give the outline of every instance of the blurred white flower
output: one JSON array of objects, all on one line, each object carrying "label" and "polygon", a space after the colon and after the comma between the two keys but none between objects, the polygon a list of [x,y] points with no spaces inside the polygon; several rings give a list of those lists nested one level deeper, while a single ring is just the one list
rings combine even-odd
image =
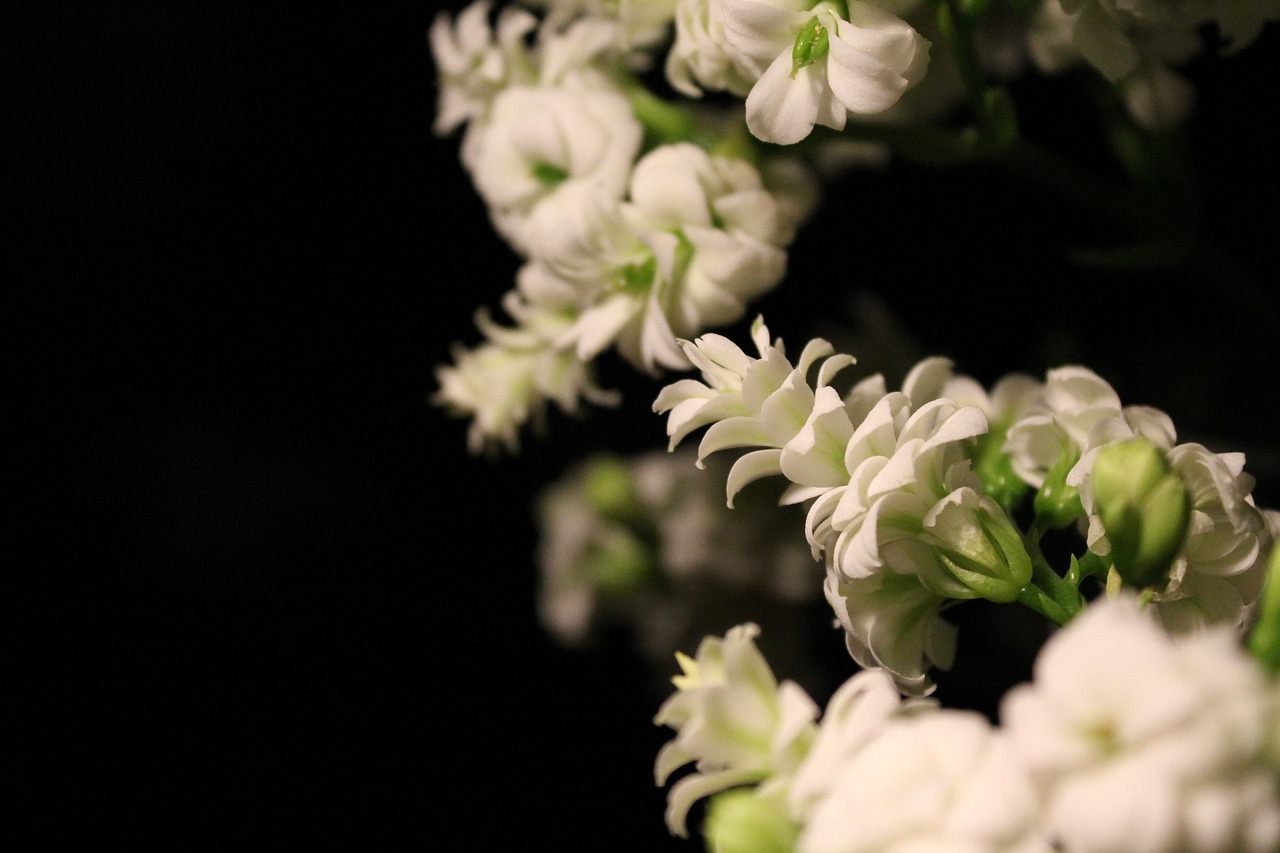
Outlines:
[{"label": "blurred white flower", "polygon": [[1054,840],[1071,853],[1138,851],[1146,853],[1244,853],[1274,851],[1280,843],[1280,790],[1267,753],[1277,725],[1275,690],[1257,662],[1246,654],[1235,632],[1221,627],[1175,639],[1128,593],[1095,601],[1047,642],[1036,661],[1033,682],[1013,688],[999,707],[1002,723],[1042,791],[1046,805],[1046,825]]},{"label": "blurred white flower", "polygon": [[489,25],[492,0],[476,0],[451,19],[447,11],[438,12],[428,32],[430,46],[437,70],[437,112],[433,128],[437,135],[446,135],[472,119],[483,115],[496,95],[510,85],[531,82],[535,75],[535,62],[524,42],[526,37],[538,27],[538,20],[526,10],[508,4],[499,13],[495,29]]},{"label": "blurred white flower", "polygon": [[[665,665],[676,651],[701,638],[711,628],[758,611],[790,624],[792,610],[808,623],[812,614],[797,605],[820,603],[822,573],[799,538],[771,535],[782,511],[771,501],[752,501],[732,512],[725,506],[720,479],[694,467],[692,449],[671,454],[660,451],[625,457],[600,453],[581,461],[539,494],[535,510],[538,524],[538,611],[543,623],[556,639],[569,646],[582,646],[608,628],[625,625],[643,654]],[[795,633],[789,638],[800,655],[802,644]]]},{"label": "blurred white flower", "polygon": [[655,781],[662,786],[675,770],[693,761],[696,769],[672,785],[668,793],[667,824],[672,833],[685,837],[687,812],[697,800],[735,786],[789,777],[807,753],[816,728],[817,707],[804,691],[791,681],[779,682],[753,642],[760,629],[753,623],[746,623],[730,629],[723,638],[708,636],[701,642],[695,658],[677,654],[683,674],[672,679],[678,690],[662,704],[653,722],[676,730],[675,737],[662,747],[655,762]]},{"label": "blurred white flower", "polygon": [[818,802],[797,843],[797,853],[924,853],[929,850],[956,853],[1046,853],[1052,849],[1039,832],[1039,805],[1026,773],[1006,738],[977,712],[945,709],[927,713],[895,717],[882,724],[882,729],[841,765],[826,796]]},{"label": "blurred white flower", "polygon": [[691,98],[702,98],[704,91],[725,91],[737,97],[745,97],[760,74],[759,66],[751,58],[730,49],[726,40],[723,5],[725,0],[678,0],[675,10],[675,38],[665,60],[665,77],[674,89]]},{"label": "blurred white flower", "polygon": [[901,19],[865,0],[850,0],[846,12],[834,2],[821,2],[812,8],[785,0],[723,0],[726,40],[731,49],[756,63],[758,78],[746,99],[746,120],[751,133],[763,141],[789,145],[808,137],[816,123],[842,131],[849,114],[878,114],[896,103],[905,91],[922,78],[928,66],[929,43]]},{"label": "blurred white flower", "polygon": [[471,124],[466,162],[479,193],[486,202],[495,227],[522,255],[530,252],[527,222],[541,211],[546,217],[571,212],[580,201],[571,193],[584,187],[606,200],[621,200],[642,140],[642,130],[625,95],[609,89],[542,88],[518,85],[504,90],[495,99],[485,122]]},{"label": "blurred white flower", "polygon": [[818,730],[809,753],[791,781],[787,795],[791,814],[802,824],[808,821],[814,809],[827,795],[844,767],[897,716],[937,708],[933,700],[915,699],[904,702],[891,676],[880,669],[865,669],[846,680],[833,694],[823,712]]}]

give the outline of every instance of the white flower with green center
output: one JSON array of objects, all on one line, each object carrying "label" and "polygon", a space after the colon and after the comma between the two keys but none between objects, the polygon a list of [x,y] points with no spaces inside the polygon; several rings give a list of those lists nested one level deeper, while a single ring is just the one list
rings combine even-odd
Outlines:
[{"label": "white flower with green center", "polygon": [[1262,853],[1280,846],[1280,791],[1269,749],[1277,724],[1274,686],[1257,662],[1244,651],[1235,632],[1223,627],[1173,638],[1132,594],[1095,600],[1045,644],[1035,664],[1034,681],[1011,689],[1000,705],[1001,722],[1041,790],[1046,806],[1046,826],[1061,849],[1086,853],[1120,851],[1159,853]]},{"label": "white flower with green center", "polygon": [[881,731],[844,763],[825,797],[816,805],[795,847],[797,853],[1047,853],[1053,849],[1041,834],[1038,823],[1039,805],[1026,772],[1007,739],[977,712],[943,709],[929,713],[900,716],[888,720]]},{"label": "white flower with green center", "polygon": [[683,674],[672,678],[678,691],[664,702],[654,719],[655,724],[668,726],[676,731],[675,737],[661,748],[655,763],[655,781],[662,786],[675,770],[693,761],[695,770],[678,781],[668,791],[667,825],[673,834],[687,836],[686,817],[695,801],[732,787],[771,780],[771,784],[783,785],[807,754],[816,729],[817,706],[799,686],[786,680],[780,684],[754,643],[759,627],[749,622],[731,629],[723,638],[707,636],[700,645],[695,658],[677,654]]},{"label": "white flower with green center", "polygon": [[472,124],[466,159],[479,194],[487,202],[494,227],[521,253],[527,255],[530,249],[526,226],[543,206],[550,206],[552,213],[564,209],[564,196],[583,187],[607,200],[621,200],[642,141],[642,130],[626,97],[611,89],[542,88],[519,86],[506,89],[494,100],[490,114],[483,124]]},{"label": "white flower with green center", "polygon": [[497,17],[496,28],[490,28],[489,19],[492,3],[488,0],[477,0],[464,9],[451,21],[449,13],[442,11],[437,14],[428,32],[430,46],[437,70],[438,90],[437,113],[433,128],[437,135],[446,135],[472,119],[484,115],[495,96],[507,86],[531,82],[535,75],[535,61],[524,44],[525,38],[537,28],[538,22],[528,11],[514,6],[504,7]]},{"label": "white flower with green center", "polygon": [[788,145],[806,138],[816,124],[842,131],[850,114],[877,114],[894,105],[905,91],[922,78],[928,66],[929,43],[900,18],[865,0],[823,2],[813,5],[806,0],[723,0],[725,35],[730,49],[755,62],[760,73],[746,100],[746,120],[751,133],[763,141]]},{"label": "white flower with green center", "polygon": [[805,426],[815,402],[815,393],[807,378],[811,368],[821,360],[815,387],[823,389],[841,369],[855,362],[851,356],[835,354],[832,346],[821,338],[809,341],[794,368],[786,356],[781,338],[770,344],[769,331],[759,317],[752,326],[752,336],[760,358],[749,357],[736,344],[721,335],[709,334],[681,344],[690,360],[701,372],[704,380],[684,379],[663,388],[653,404],[654,412],[669,413],[667,429],[672,449],[693,430],[709,426],[699,445],[699,461],[714,452],[731,448],[759,447],[739,457],[730,472],[726,486],[729,503],[741,488],[758,478],[782,473],[782,448]]},{"label": "white flower with green center", "polygon": [[578,325],[583,340],[614,340],[620,353],[639,368],[654,374],[659,368],[686,369],[690,363],[677,341],[742,318],[749,302],[776,286],[786,271],[784,241],[791,230],[757,170],[744,160],[711,156],[693,144],[681,143],[657,148],[637,162],[630,181],[628,198],[620,205],[620,215],[648,256],[643,263],[632,262],[624,275],[585,309]]}]

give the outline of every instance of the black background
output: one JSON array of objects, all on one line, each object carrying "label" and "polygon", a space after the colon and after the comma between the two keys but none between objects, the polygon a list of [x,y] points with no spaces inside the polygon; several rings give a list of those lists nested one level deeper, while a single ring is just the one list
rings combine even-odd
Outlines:
[{"label": "black background", "polygon": [[[22,822],[8,836],[11,849],[50,847],[74,834],[102,849],[231,850],[292,847],[502,849],[543,844],[562,850],[697,849],[668,837],[650,766],[666,735],[649,722],[657,705],[649,670],[620,642],[572,654],[554,646],[535,619],[531,497],[588,448],[643,450],[662,444],[662,422],[648,408],[658,386],[605,359],[606,383],[625,390],[626,404],[576,420],[554,415],[546,437],[527,436],[521,456],[495,461],[465,455],[465,425],[426,402],[453,342],[477,343],[471,315],[509,290],[518,261],[496,238],[457,158],[457,139],[433,136],[434,70],[424,34],[439,6],[408,3],[10,2],[0,16],[3,39],[3,219],[6,247],[15,252],[8,378],[22,435],[8,446],[20,508],[11,514],[14,582],[36,581],[31,598],[14,596],[15,647],[35,680],[5,687],[7,709],[35,712],[15,734],[10,797]],[[1239,262],[1247,287],[1237,290],[1195,272],[1101,273],[1068,264],[1064,251],[1112,239],[1089,217],[992,170],[896,167],[851,176],[831,187],[824,210],[793,246],[790,281],[755,307],[794,346],[845,318],[851,292],[881,298],[913,333],[906,349],[949,355],[980,380],[1080,360],[1111,380],[1125,401],[1164,407],[1187,439],[1248,453],[1263,505],[1278,504],[1274,170],[1277,89],[1275,29],[1243,56],[1194,64],[1202,101],[1188,135],[1199,164],[1205,231]],[[1076,110],[1084,103],[1064,81],[1028,80],[1026,129],[1065,153],[1100,163],[1096,128]],[[961,704],[977,697],[943,687],[943,702]]]}]

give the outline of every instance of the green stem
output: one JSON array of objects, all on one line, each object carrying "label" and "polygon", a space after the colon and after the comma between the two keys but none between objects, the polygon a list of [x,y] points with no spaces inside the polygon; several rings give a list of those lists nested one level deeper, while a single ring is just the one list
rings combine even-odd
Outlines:
[{"label": "green stem", "polygon": [[1076,614],[1069,612],[1043,590],[1038,587],[1033,583],[1025,586],[1019,590],[1018,601],[1025,606],[1051,620],[1058,625],[1064,625]]},{"label": "green stem", "polygon": [[958,0],[937,0],[937,14],[939,26],[944,37],[953,52],[955,62],[971,106],[980,123],[984,121],[986,113],[986,83],[980,60],[973,41],[972,28],[961,9]]},{"label": "green stem", "polygon": [[1084,602],[1076,584],[1058,574],[1049,564],[1040,547],[1039,542],[1042,532],[1037,524],[1033,524],[1031,529],[1024,538],[1024,542],[1032,561],[1032,584],[1043,593],[1049,595],[1052,599],[1070,618],[1082,609]]}]

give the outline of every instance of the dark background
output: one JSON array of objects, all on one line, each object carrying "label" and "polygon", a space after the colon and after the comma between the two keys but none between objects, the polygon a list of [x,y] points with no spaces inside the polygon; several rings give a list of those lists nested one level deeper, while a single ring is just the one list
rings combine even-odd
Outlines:
[{"label": "dark background", "polygon": [[[19,431],[7,449],[20,506],[11,514],[14,586],[35,582],[9,620],[30,685],[8,682],[5,708],[32,714],[16,725],[9,799],[19,818],[7,845],[30,850],[85,836],[99,849],[232,850],[299,847],[500,849],[544,843],[561,850],[697,849],[668,839],[650,766],[667,734],[650,723],[657,704],[649,671],[620,640],[583,653],[559,650],[535,622],[531,498],[587,449],[642,450],[662,444],[662,421],[648,410],[657,386],[604,359],[605,383],[625,390],[624,407],[575,420],[554,415],[546,437],[527,436],[521,456],[492,462],[464,454],[465,426],[426,402],[452,343],[476,344],[472,313],[510,289],[518,260],[496,239],[457,159],[457,139],[433,137],[434,76],[425,34],[438,5],[406,2],[281,4],[223,2],[10,2],[0,11],[5,245],[14,253],[7,377]],[[1240,264],[1239,287],[1191,270],[1103,273],[1068,263],[1066,250],[1108,243],[1113,234],[1077,210],[991,170],[896,167],[844,178],[792,249],[792,279],[756,306],[794,347],[842,322],[851,293],[878,297],[912,333],[905,350],[949,355],[980,380],[1080,360],[1111,380],[1125,401],[1165,407],[1186,439],[1248,453],[1261,504],[1280,504],[1274,333],[1276,49],[1275,30],[1239,58],[1195,64],[1202,104],[1187,135],[1200,170],[1204,230]],[[1075,110],[1085,102],[1063,81],[1030,80],[1026,130],[1072,156],[1102,163],[1097,130]],[[946,704],[987,701],[956,684]]]}]

